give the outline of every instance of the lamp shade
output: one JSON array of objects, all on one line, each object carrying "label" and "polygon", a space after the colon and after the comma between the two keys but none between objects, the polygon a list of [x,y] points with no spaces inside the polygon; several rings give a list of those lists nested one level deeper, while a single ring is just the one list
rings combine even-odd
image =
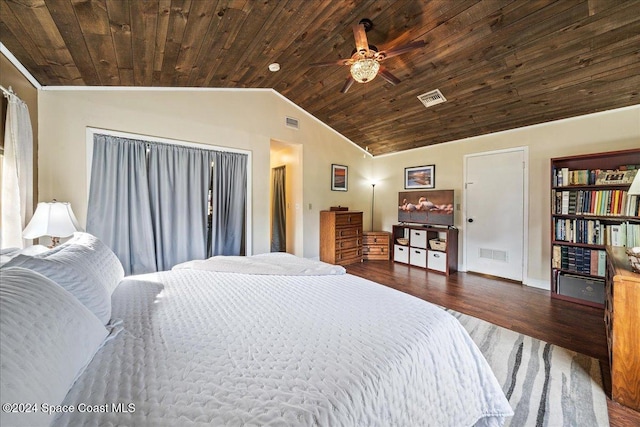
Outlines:
[{"label": "lamp shade", "polygon": [[38,203],[36,210],[31,220],[27,226],[23,231],[23,237],[26,239],[34,239],[42,236],[61,237],[66,237],[70,236],[75,232],[81,230],[69,202],[55,202],[42,202]]},{"label": "lamp shade", "polygon": [[380,66],[379,62],[374,59],[367,58],[363,58],[358,60],[351,65],[350,71],[352,76],[356,81],[360,83],[364,83],[372,80],[376,77],[379,70]]},{"label": "lamp shade", "polygon": [[629,189],[628,190],[628,195],[640,195],[640,171],[638,172],[637,172],[633,181]]}]

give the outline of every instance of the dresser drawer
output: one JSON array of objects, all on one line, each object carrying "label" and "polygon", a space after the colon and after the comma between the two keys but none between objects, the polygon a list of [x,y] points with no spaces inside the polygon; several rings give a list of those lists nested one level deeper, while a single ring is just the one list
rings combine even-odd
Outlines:
[{"label": "dresser drawer", "polygon": [[345,213],[343,214],[337,214],[335,220],[336,227],[356,225],[362,226],[362,213]]},{"label": "dresser drawer", "polygon": [[363,249],[364,253],[364,254],[377,255],[387,255],[388,257],[389,251],[387,246],[375,245],[364,245]]},{"label": "dresser drawer", "polygon": [[363,234],[362,233],[361,227],[359,227],[355,226],[355,227],[336,228],[335,233],[335,238],[338,239],[354,237],[359,237]]},{"label": "dresser drawer", "polygon": [[363,232],[363,244],[368,245],[389,245],[389,234],[385,232],[384,233],[372,232]]},{"label": "dresser drawer", "polygon": [[362,243],[362,242],[361,238],[357,237],[348,237],[350,238],[345,238],[337,239],[336,242],[336,251],[340,250],[354,248],[360,248]]},{"label": "dresser drawer", "polygon": [[389,250],[388,246],[382,246],[378,245],[374,246],[366,246],[366,244],[363,248],[363,255],[364,259],[371,260],[389,260]]},{"label": "dresser drawer", "polygon": [[351,264],[362,260],[362,250],[358,247],[347,249],[340,249],[336,250],[336,264],[343,265]]}]

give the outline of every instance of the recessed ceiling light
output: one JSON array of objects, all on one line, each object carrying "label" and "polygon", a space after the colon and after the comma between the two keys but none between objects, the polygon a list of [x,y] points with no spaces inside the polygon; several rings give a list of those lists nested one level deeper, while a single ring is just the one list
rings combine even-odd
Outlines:
[{"label": "recessed ceiling light", "polygon": [[280,70],[280,64],[278,63],[270,63],[268,67],[271,72],[276,72]]}]

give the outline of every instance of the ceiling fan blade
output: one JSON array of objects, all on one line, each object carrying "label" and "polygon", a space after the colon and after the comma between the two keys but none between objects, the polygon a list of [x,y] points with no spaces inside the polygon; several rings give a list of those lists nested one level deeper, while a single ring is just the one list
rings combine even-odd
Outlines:
[{"label": "ceiling fan blade", "polygon": [[357,51],[362,52],[360,51],[369,52],[369,45],[367,39],[366,32],[364,24],[358,24],[353,26],[353,30],[355,41]]},{"label": "ceiling fan blade", "polygon": [[354,78],[352,76],[348,76],[350,77],[345,81],[345,83],[340,92],[342,93],[346,93],[355,82]]},{"label": "ceiling fan blade", "polygon": [[386,50],[379,52],[378,55],[380,61],[386,59],[399,55],[406,53],[412,50],[420,48],[425,46],[427,44],[423,40],[419,40],[408,44],[396,47]]},{"label": "ceiling fan blade", "polygon": [[395,85],[401,82],[401,80],[399,79],[391,73],[385,68],[381,66],[378,72],[378,75],[389,83],[393,85]]},{"label": "ceiling fan blade", "polygon": [[351,63],[351,59],[340,59],[342,60],[333,61],[321,62],[313,63],[308,66],[312,67],[321,67],[325,66],[342,65],[350,65]]}]

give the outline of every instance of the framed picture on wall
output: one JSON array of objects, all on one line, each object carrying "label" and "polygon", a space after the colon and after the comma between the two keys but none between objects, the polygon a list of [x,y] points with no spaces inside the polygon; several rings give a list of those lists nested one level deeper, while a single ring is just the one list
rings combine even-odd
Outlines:
[{"label": "framed picture on wall", "polygon": [[348,191],[348,167],[342,165],[332,164],[331,177],[331,191]]},{"label": "framed picture on wall", "polygon": [[418,166],[405,168],[405,189],[431,189],[435,188],[435,165],[426,165],[424,166]]}]

